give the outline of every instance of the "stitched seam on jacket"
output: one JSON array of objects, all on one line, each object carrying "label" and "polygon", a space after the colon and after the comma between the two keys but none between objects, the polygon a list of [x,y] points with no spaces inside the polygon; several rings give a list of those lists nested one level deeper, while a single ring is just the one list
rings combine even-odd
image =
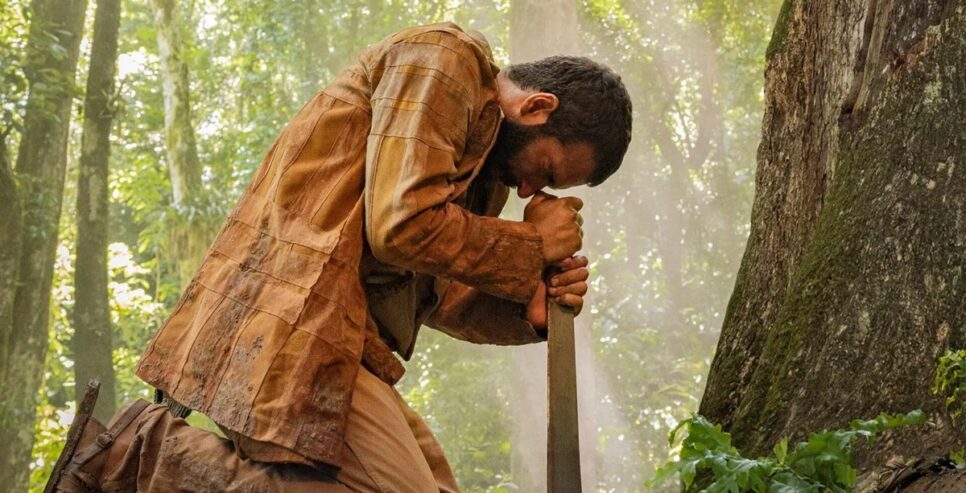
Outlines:
[{"label": "stitched seam on jacket", "polygon": [[387,96],[383,96],[371,99],[373,102],[380,101],[393,101],[409,103],[421,106],[430,111],[418,110],[407,110],[392,106],[392,108],[401,111],[409,111],[415,113],[430,113],[437,115],[453,124],[455,126],[459,126],[464,125],[465,122],[456,120],[445,114],[438,111],[434,108],[424,101],[412,100],[400,98],[396,98]]},{"label": "stitched seam on jacket", "polygon": [[[315,218],[333,195],[332,193],[326,194],[326,196],[318,206],[314,208],[310,217],[311,218]],[[333,189],[338,188],[342,183],[351,170],[351,166],[346,166],[343,172],[333,186]],[[359,147],[348,162],[354,163],[359,159],[360,155],[364,154],[366,150],[367,145],[357,146]],[[365,164],[363,161],[363,168]]]},{"label": "stitched seam on jacket", "polygon": [[[414,63],[395,63],[384,65],[381,70],[380,82],[384,79],[387,73],[392,69],[397,69],[391,73],[404,74],[414,76],[431,77],[448,87],[457,90],[460,96],[470,99],[472,92],[462,81],[452,76],[445,71],[444,67],[438,66],[419,65]],[[428,71],[432,74],[415,74],[398,70],[398,69],[408,67],[423,69]],[[482,76],[475,79],[482,80]]]},{"label": "stitched seam on jacket", "polygon": [[[446,152],[454,152],[454,147],[447,148],[443,148],[429,143],[421,138],[413,136],[402,136],[390,134],[386,134],[377,132],[370,132],[370,136],[377,136],[387,138],[392,138],[410,140],[418,141],[427,147],[441,151]],[[456,163],[454,159],[454,168]]]},{"label": "stitched seam on jacket", "polygon": [[[274,175],[279,178],[301,154],[309,139],[303,139],[299,144],[297,149],[291,155],[287,163],[279,163],[278,167],[279,171]],[[273,204],[277,202],[278,188],[281,180],[277,180],[269,193],[266,194],[266,199],[270,200]],[[320,111],[312,125],[313,133],[327,111]],[[313,97],[303,108],[307,107],[315,101]],[[282,132],[283,136],[289,128],[287,127]],[[329,104],[329,110],[335,104]]]},{"label": "stitched seam on jacket", "polygon": [[[201,287],[222,297],[212,309],[199,328],[199,333],[193,338],[186,354],[186,358],[190,358],[195,346],[197,343],[201,332],[227,298],[219,293],[207,287],[199,280],[198,282]],[[185,370],[191,365],[183,364],[178,378],[178,382],[169,394],[176,394],[185,376]],[[202,397],[202,404],[204,404],[204,400]]]}]

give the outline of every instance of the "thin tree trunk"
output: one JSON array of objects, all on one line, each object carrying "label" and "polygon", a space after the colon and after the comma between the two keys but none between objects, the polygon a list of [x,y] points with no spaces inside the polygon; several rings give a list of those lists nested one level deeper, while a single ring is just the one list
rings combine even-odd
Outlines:
[{"label": "thin tree trunk", "polygon": [[[511,370],[510,403],[512,416],[511,445],[511,465],[514,482],[520,491],[547,491],[547,347],[543,344],[511,348]],[[557,54],[577,55],[580,49],[578,27],[577,2],[573,0],[513,0],[510,6],[510,63],[526,62]],[[577,345],[591,347],[590,314],[588,309],[576,322],[587,329],[576,331]],[[582,479],[586,491],[591,491],[596,480],[591,461],[585,459],[582,463]],[[582,444],[582,458],[589,459],[595,456],[594,441],[584,440]],[[588,396],[588,389],[582,386],[578,390],[582,404],[578,411],[587,409],[584,401]],[[582,415],[581,422],[588,422],[588,415]],[[581,370],[588,367],[577,362]]]},{"label": "thin tree trunk", "polygon": [[151,4],[154,11],[163,86],[163,93],[165,116],[165,129],[166,157],[175,205],[190,203],[190,199],[199,191],[201,183],[201,168],[198,157],[195,135],[191,120],[189,69],[184,58],[184,44],[177,0],[152,0]]},{"label": "thin tree trunk", "polygon": [[751,234],[729,307],[700,412],[731,429],[736,445],[749,456],[766,453],[783,435],[801,438],[806,431],[842,427],[851,419],[923,408],[937,425],[898,432],[860,454],[860,470],[892,460],[942,454],[962,449],[966,434],[962,419],[954,424],[944,410],[942,397],[929,393],[938,358],[947,349],[966,345],[966,182],[961,168],[966,160],[966,143],[961,128],[966,109],[966,0],[851,0],[833,3],[786,0],[769,46],[766,73],[766,105]]},{"label": "thin tree trunk", "polygon": [[75,93],[74,80],[87,0],[34,0],[31,4],[32,17],[28,38],[25,72],[29,82],[29,93],[22,137],[15,165],[23,211],[21,227],[22,246],[13,314],[13,329],[10,335],[0,398],[0,482],[9,492],[26,490],[38,392],[43,379],[44,360],[48,346],[48,322],[50,297],[66,166],[66,152],[72,100]]},{"label": "thin tree trunk", "polygon": [[114,91],[120,15],[120,0],[98,0],[96,11],[84,110],[84,125],[77,197],[77,219],[78,225],[75,279],[74,332],[72,343],[77,399],[81,398],[87,381],[97,378],[101,383],[100,393],[94,416],[105,422],[113,415],[115,407],[115,378],[112,356],[112,330],[109,305],[107,252],[108,244],[109,197],[108,188],[111,126],[114,115],[113,95]]},{"label": "thin tree trunk", "polygon": [[510,24],[509,51],[512,64],[526,62],[552,55],[574,55],[580,52],[580,41],[578,27],[577,0],[513,0],[510,5]]},{"label": "thin tree trunk", "polygon": [[208,242],[213,232],[206,227],[200,202],[202,166],[199,160],[191,113],[189,69],[184,56],[185,47],[177,0],[151,0],[154,13],[162,75],[165,118],[165,141],[166,159],[172,188],[173,204],[179,211],[180,218],[171,231],[171,255],[175,262],[181,284],[185,285],[191,278],[208,246]]},{"label": "thin tree trunk", "polygon": [[4,246],[0,251],[0,383],[4,382],[4,375],[8,353],[11,343],[10,339],[13,329],[13,311],[19,265],[21,238],[21,205],[13,171],[10,164],[7,143],[7,130],[0,137],[0,197],[4,197],[0,202],[0,238],[4,238]]},{"label": "thin tree trunk", "polygon": [[299,95],[300,99],[299,104],[305,104],[320,90],[324,71],[324,62],[329,59],[326,23],[319,18],[321,14],[318,0],[303,0],[305,16],[300,19],[301,37],[304,43],[301,64],[301,81]]}]

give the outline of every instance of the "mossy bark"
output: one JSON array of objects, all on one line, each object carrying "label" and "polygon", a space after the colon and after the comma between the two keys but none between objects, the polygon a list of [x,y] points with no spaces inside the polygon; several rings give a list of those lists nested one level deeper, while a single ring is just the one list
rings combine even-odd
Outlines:
[{"label": "mossy bark", "polygon": [[89,380],[96,379],[102,384],[94,412],[95,417],[106,423],[115,411],[115,376],[112,357],[112,326],[110,316],[108,277],[108,233],[110,134],[115,109],[113,103],[121,5],[120,0],[99,0],[96,9],[84,108],[84,121],[77,193],[77,242],[75,276],[74,333],[71,344],[75,357],[74,365],[76,398],[80,403]]},{"label": "mossy bark", "polygon": [[5,491],[26,491],[31,451],[34,439],[34,422],[48,344],[49,307],[64,185],[71,105],[76,92],[74,82],[87,2],[83,0],[33,0],[30,4],[31,16],[24,69],[29,85],[23,128],[15,164],[16,194],[20,200],[20,248],[10,330],[5,335],[0,387],[0,483]]},{"label": "mossy bark", "polygon": [[152,0],[151,4],[154,12],[163,87],[165,123],[165,153],[172,189],[173,201],[175,205],[190,203],[193,196],[199,192],[201,185],[201,171],[191,113],[189,72],[185,54],[178,0]]},{"label": "mossy bark", "polygon": [[220,220],[213,219],[204,201],[202,173],[203,168],[199,157],[195,132],[192,121],[191,90],[187,55],[189,46],[185,39],[182,21],[184,5],[178,0],[151,0],[151,6],[154,14],[160,62],[164,104],[165,155],[171,186],[173,211],[176,217],[169,224],[170,235],[168,243],[181,286],[186,286],[200,264],[220,224]]},{"label": "mossy bark", "polygon": [[19,266],[21,238],[21,203],[13,170],[9,161],[6,133],[0,135],[0,205],[0,238],[4,238],[4,248],[0,249],[0,382],[2,382],[10,339],[13,329],[13,311]]},{"label": "mossy bark", "polygon": [[752,219],[752,231],[729,307],[700,412],[730,429],[737,445],[746,455],[765,454],[783,436],[801,438],[806,432],[841,427],[853,419],[920,408],[928,412],[936,425],[894,433],[858,454],[861,471],[890,459],[940,454],[964,448],[966,432],[961,419],[955,425],[944,411],[942,398],[929,392],[938,357],[947,349],[966,345],[966,137],[960,128],[966,116],[966,0],[800,2],[789,0],[778,29],[784,39],[773,43],[766,70],[766,107]]}]

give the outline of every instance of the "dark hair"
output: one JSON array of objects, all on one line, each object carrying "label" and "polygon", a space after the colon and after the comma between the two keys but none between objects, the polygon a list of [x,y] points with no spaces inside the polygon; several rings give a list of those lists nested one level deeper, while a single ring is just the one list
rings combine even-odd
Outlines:
[{"label": "dark hair", "polygon": [[531,62],[512,65],[506,68],[508,78],[523,89],[552,93],[559,99],[559,106],[540,128],[542,134],[558,138],[562,143],[589,142],[594,148],[595,166],[590,185],[595,186],[601,183],[619,168],[631,140],[632,118],[632,103],[619,75],[607,67],[585,57],[563,56],[553,56]]}]

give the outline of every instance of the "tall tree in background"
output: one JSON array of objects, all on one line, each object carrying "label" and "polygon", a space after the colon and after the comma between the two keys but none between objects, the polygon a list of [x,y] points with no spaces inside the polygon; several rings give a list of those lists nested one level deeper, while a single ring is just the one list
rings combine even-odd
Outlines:
[{"label": "tall tree in background", "polygon": [[[513,479],[520,491],[545,491],[547,487],[547,348],[545,344],[511,347],[510,406],[512,418],[511,446]],[[509,15],[509,56],[511,64],[529,62],[553,55],[582,55],[578,21],[578,0],[511,0]],[[582,349],[591,349],[589,323],[590,311],[588,310],[576,319],[576,336]],[[589,463],[582,466],[582,480],[585,491],[592,491],[596,485],[593,470]],[[595,441],[586,439],[588,434],[582,433],[582,458],[595,457]],[[582,402],[589,402],[589,389],[581,385],[578,390]],[[592,416],[585,412],[581,416],[581,423],[592,424]],[[579,358],[578,364],[584,363],[586,358]],[[518,211],[522,204],[516,203]]]},{"label": "tall tree in background", "polygon": [[592,266],[590,305],[597,370],[590,390],[597,394],[598,448],[598,483],[620,491],[641,491],[643,482],[668,455],[667,432],[697,406],[720,323],[745,237],[754,150],[760,130],[760,74],[767,38],[778,4],[773,0],[746,1],[682,0],[658,2],[585,1],[580,20],[582,38],[591,57],[617,69],[628,88],[635,109],[634,136],[622,168],[602,187],[576,191],[585,200],[585,248]]},{"label": "tall tree in background", "polygon": [[298,19],[299,29],[304,50],[300,54],[301,81],[298,93],[302,104],[307,103],[322,88],[325,71],[324,63],[329,57],[327,36],[325,31],[326,23],[320,21],[320,7],[319,0],[302,0],[303,4]]},{"label": "tall tree in background", "polygon": [[23,100],[26,81],[21,69],[24,46],[22,38],[26,23],[21,12],[15,11],[16,5],[0,4],[0,49],[0,89],[0,105],[3,109],[0,119],[0,238],[4,239],[3,247],[0,251],[0,385],[2,385],[9,338],[13,330],[13,311],[20,257],[21,229],[22,210],[11,155],[11,144],[16,144],[13,138],[21,127],[22,116],[13,110]]},{"label": "tall tree in background", "polygon": [[189,69],[185,54],[186,48],[177,0],[150,0],[154,12],[164,98],[165,157],[169,173],[175,218],[171,218],[171,252],[182,287],[189,281],[208,246],[212,233],[204,227],[204,212],[201,206],[202,167],[199,159],[191,110]]},{"label": "tall tree in background", "polygon": [[0,205],[0,237],[4,238],[4,247],[0,253],[0,382],[3,382],[7,349],[13,329],[13,312],[19,263],[21,236],[20,224],[22,211],[14,173],[10,163],[7,142],[8,135],[12,132],[13,126],[2,128],[0,135],[0,195],[3,199]]},{"label": "tall tree in background", "polygon": [[[0,386],[0,483],[11,491],[21,491],[26,488],[38,392],[43,376],[44,361],[48,347],[48,317],[52,278],[65,176],[67,143],[72,99],[76,92],[74,81],[87,0],[35,0],[30,4],[31,16],[24,71],[29,82],[29,94],[15,168],[18,186],[14,196],[19,196],[22,209],[20,236],[21,246],[10,333],[2,334],[4,354]],[[0,206],[6,208],[16,204],[16,200],[5,201]]]},{"label": "tall tree in background", "polygon": [[107,254],[108,246],[108,219],[109,197],[108,189],[111,127],[115,111],[114,93],[121,0],[98,0],[96,9],[84,108],[84,121],[77,195],[77,243],[74,280],[75,290],[73,350],[75,357],[75,389],[79,400],[89,379],[98,379],[101,383],[100,395],[94,415],[104,423],[113,415],[115,407],[115,376],[112,357],[112,328],[109,303]]},{"label": "tall tree in background", "polygon": [[964,421],[953,422],[944,409],[943,397],[929,393],[938,358],[947,349],[966,345],[966,183],[962,167],[966,160],[966,143],[960,123],[966,119],[966,8],[964,0],[932,0],[915,2],[850,0],[832,3],[786,0],[769,46],[766,79],[766,107],[750,238],[729,307],[700,412],[731,429],[736,445],[748,456],[765,453],[783,436],[800,437],[805,431],[841,427],[851,419],[921,408],[928,412],[937,426],[899,432],[860,458],[860,469],[891,459],[943,454],[963,448],[966,432]]},{"label": "tall tree in background", "polygon": [[509,53],[511,63],[527,62],[553,55],[580,55],[580,35],[578,27],[578,0],[511,0],[509,12],[510,23],[509,40]]}]

